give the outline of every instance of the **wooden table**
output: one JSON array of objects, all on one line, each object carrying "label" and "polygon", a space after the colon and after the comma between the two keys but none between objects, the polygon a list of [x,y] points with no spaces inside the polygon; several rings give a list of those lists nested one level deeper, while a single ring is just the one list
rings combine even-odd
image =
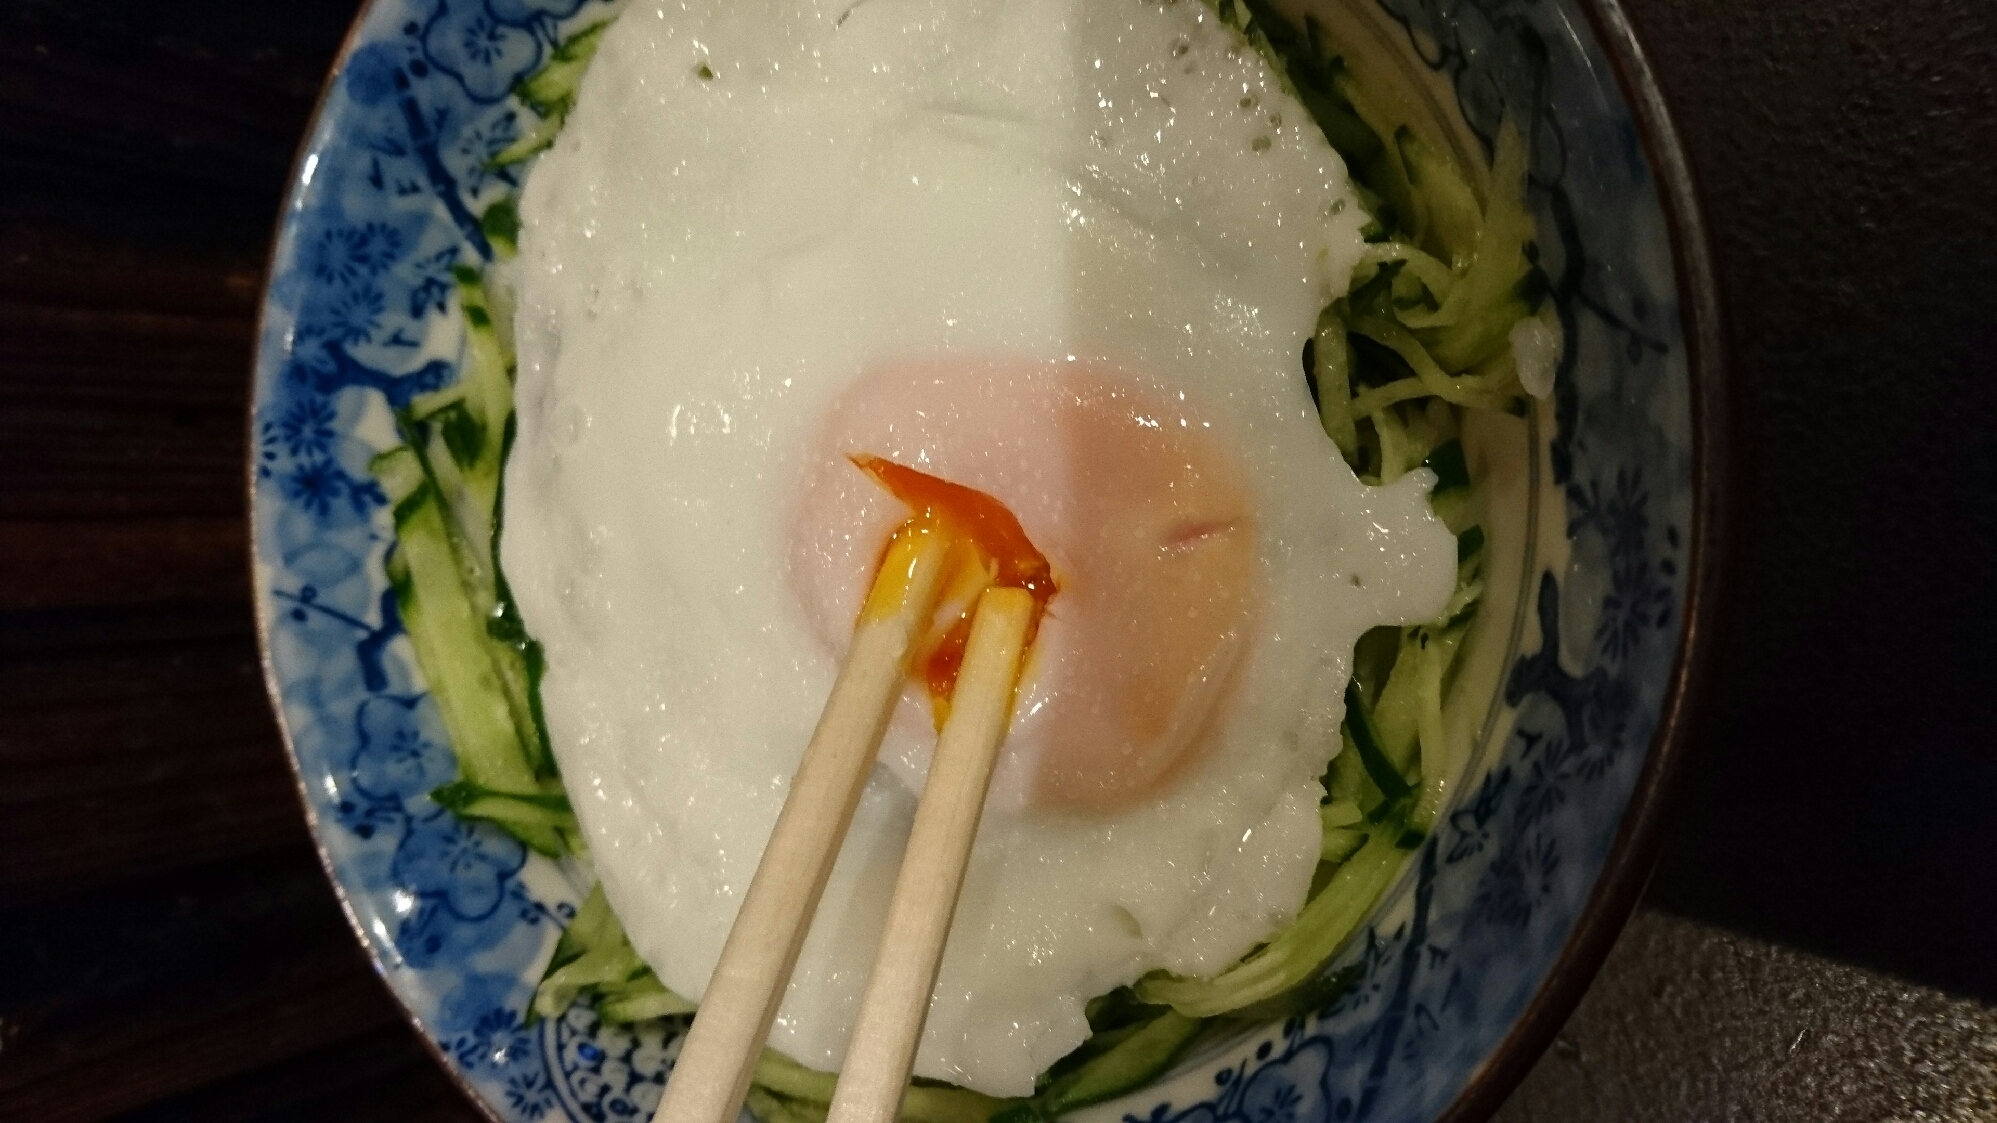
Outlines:
[{"label": "wooden table", "polygon": [[[1503,1117],[1547,1121],[1997,1117],[1997,1017],[1976,998],[1997,995],[1997,758],[1988,722],[1997,545],[1997,374],[1989,290],[1997,269],[1992,15],[1980,0],[1739,4],[1632,0],[1708,193],[1744,412],[1741,551],[1714,705],[1650,902],[1579,1015]],[[341,920],[309,844],[257,671],[244,553],[245,392],[262,263],[283,179],[353,0],[11,3],[0,12],[0,767],[0,1120],[469,1120],[476,1117],[419,1047]],[[1900,984],[1899,974],[1937,983],[1955,995]],[[1831,965],[1812,952],[1868,963],[1872,971]]]}]

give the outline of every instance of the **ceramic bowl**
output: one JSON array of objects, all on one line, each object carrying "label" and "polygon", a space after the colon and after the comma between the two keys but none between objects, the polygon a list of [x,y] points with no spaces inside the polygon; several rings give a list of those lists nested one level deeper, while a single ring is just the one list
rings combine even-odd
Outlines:
[{"label": "ceramic bowl", "polygon": [[[1529,126],[1540,254],[1567,339],[1554,397],[1493,435],[1490,593],[1459,689],[1472,692],[1457,798],[1337,965],[1356,965],[1358,983],[1328,1008],[1257,1029],[1190,1059],[1160,1083],[1081,1117],[1146,1121],[1459,1119],[1488,1113],[1523,1073],[1584,989],[1641,887],[1660,793],[1681,730],[1713,575],[1722,413],[1711,282],[1684,164],[1642,60],[1612,0],[1338,0],[1312,4],[1368,88],[1422,107],[1474,171],[1504,117]],[[425,795],[455,774],[455,759],[400,628],[382,566],[392,532],[383,494],[366,473],[371,456],[398,443],[391,410],[454,379],[466,341],[451,270],[488,261],[523,173],[490,162],[538,122],[511,92],[571,35],[615,12],[594,0],[374,0],[358,19],[296,167],[273,258],[254,386],[251,478],[257,598],[269,680],[322,857],[361,939],[423,1038],[488,1116],[502,1121],[650,1119],[683,1020],[623,1028],[600,1025],[586,1004],[530,1025],[522,1011],[560,928],[587,887],[583,871],[530,854],[503,833],[459,822]]]}]

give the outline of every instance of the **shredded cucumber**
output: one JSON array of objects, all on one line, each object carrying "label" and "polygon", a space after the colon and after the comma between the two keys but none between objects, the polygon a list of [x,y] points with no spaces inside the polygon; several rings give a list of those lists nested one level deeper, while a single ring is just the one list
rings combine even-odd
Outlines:
[{"label": "shredded cucumber", "polygon": [[408,443],[377,458],[370,467],[395,506],[396,542],[388,568],[398,607],[459,758],[460,780],[432,793],[434,800],[464,817],[493,821],[542,854],[558,856],[577,847],[577,827],[557,781],[535,692],[540,652],[510,620],[495,551],[500,483],[512,412],[510,326],[498,320],[477,271],[461,269],[456,278],[467,331],[467,349],[458,384],[413,402],[397,419]]},{"label": "shredded cucumber", "polygon": [[613,1024],[625,1024],[693,1013],[696,1005],[667,989],[648,973],[632,981],[623,992],[613,996],[606,994],[599,1002],[598,1011],[604,1021]]}]

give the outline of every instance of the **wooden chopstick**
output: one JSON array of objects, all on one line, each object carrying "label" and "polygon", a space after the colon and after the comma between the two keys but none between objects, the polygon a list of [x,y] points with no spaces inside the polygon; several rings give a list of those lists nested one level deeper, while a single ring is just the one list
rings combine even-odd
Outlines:
[{"label": "wooden chopstick", "polygon": [[993,588],[980,597],[948,717],[936,747],[892,897],[885,928],[829,1114],[828,1123],[892,1123],[898,1116],[999,751],[1007,731],[1026,637],[1035,608],[1032,595],[1021,589]]},{"label": "wooden chopstick", "polygon": [[910,527],[892,541],[856,627],[851,644],[663,1094],[654,1123],[734,1123],[816,909],[904,685],[908,651],[932,611],[948,547],[945,535]]}]

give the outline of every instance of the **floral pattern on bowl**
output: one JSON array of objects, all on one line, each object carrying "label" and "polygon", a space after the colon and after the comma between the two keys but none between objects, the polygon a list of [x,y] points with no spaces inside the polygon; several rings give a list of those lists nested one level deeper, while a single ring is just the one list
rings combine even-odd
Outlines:
[{"label": "floral pattern on bowl", "polygon": [[[1668,216],[1687,213],[1681,185],[1652,166],[1653,152],[1676,158],[1651,107],[1647,130],[1612,76],[1634,59],[1609,8],[1583,0],[1354,0],[1453,100],[1468,133],[1487,143],[1507,113],[1533,126],[1532,194],[1568,347],[1554,401],[1533,420],[1537,534],[1561,548],[1528,554],[1497,701],[1450,812],[1340,961],[1359,981],[1333,1004],[1196,1056],[1159,1084],[1081,1116],[1162,1123],[1434,1119],[1481,1079],[1581,925],[1682,682],[1680,662],[1708,516],[1694,415],[1711,377],[1687,343],[1700,337],[1702,263]],[[596,0],[375,0],[363,14],[305,147],[275,252],[254,389],[251,478],[258,605],[270,679],[320,850],[359,933],[420,1031],[488,1114],[503,1121],[649,1119],[684,1022],[604,1027],[585,1006],[530,1025],[522,1014],[539,969],[587,883],[584,871],[534,855],[495,828],[458,821],[425,794],[457,772],[441,720],[424,690],[381,566],[392,535],[385,496],[366,471],[373,454],[399,443],[390,411],[455,378],[465,339],[451,269],[491,259],[494,209],[518,192],[521,170],[490,163],[538,122],[510,93],[567,37],[615,12]]]}]

